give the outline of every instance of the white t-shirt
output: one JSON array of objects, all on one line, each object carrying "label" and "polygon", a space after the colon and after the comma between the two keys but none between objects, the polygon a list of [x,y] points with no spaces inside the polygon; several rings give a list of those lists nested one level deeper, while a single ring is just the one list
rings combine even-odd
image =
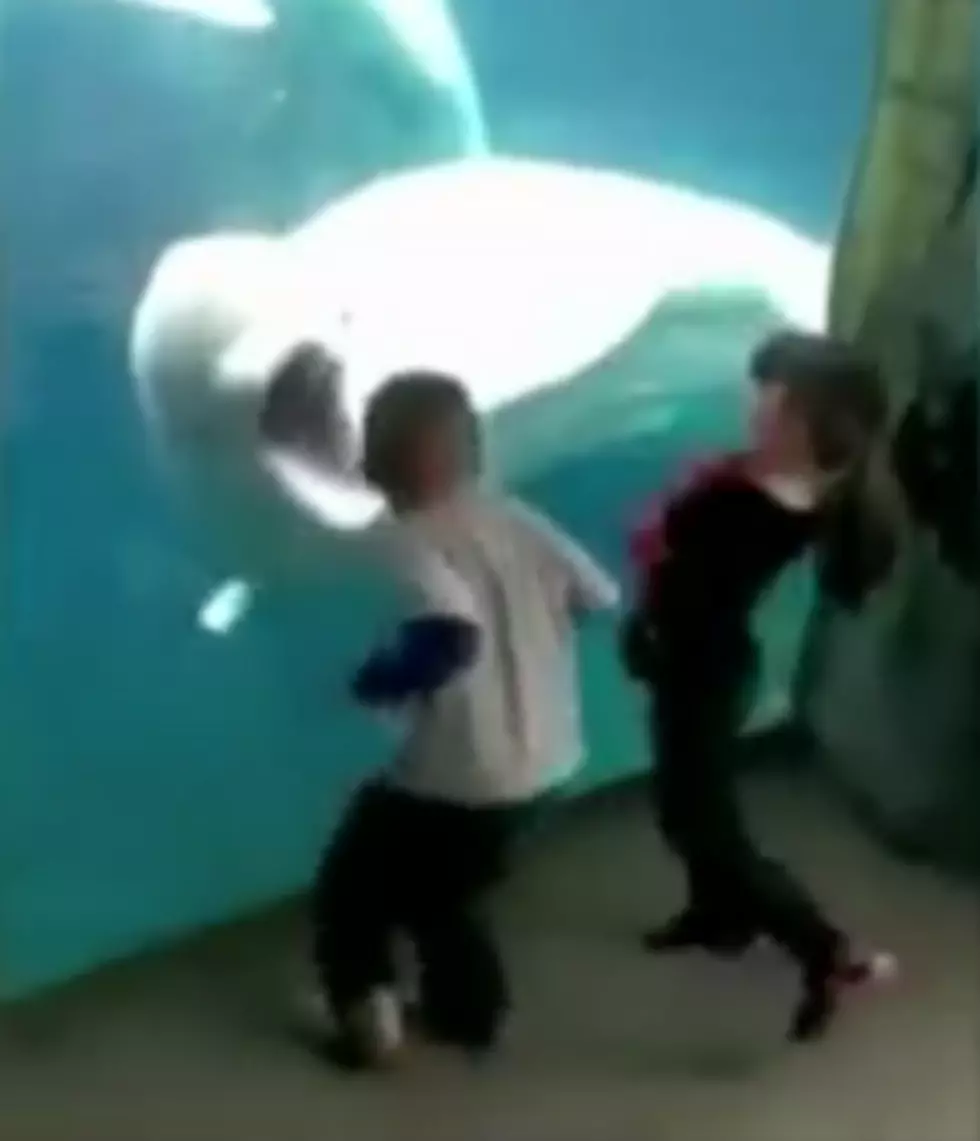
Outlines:
[{"label": "white t-shirt", "polygon": [[384,561],[402,595],[401,619],[443,614],[472,622],[480,631],[476,662],[422,702],[414,703],[406,712],[406,733],[387,777],[391,783],[415,794],[473,806],[524,801],[558,784],[574,772],[583,758],[573,624],[575,614],[616,608],[619,601],[619,585],[580,548],[548,522],[516,502],[470,491],[432,509],[379,521],[370,537],[375,556]]}]

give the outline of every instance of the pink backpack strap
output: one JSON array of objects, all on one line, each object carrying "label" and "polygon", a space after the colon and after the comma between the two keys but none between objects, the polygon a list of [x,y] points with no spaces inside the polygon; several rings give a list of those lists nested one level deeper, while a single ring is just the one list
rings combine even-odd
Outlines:
[{"label": "pink backpack strap", "polygon": [[635,570],[642,573],[663,559],[666,553],[666,546],[663,532],[664,524],[664,503],[662,497],[656,496],[648,502],[643,513],[629,532],[628,543],[628,551],[629,559]]},{"label": "pink backpack strap", "polygon": [[745,456],[741,453],[730,453],[719,457],[693,460],[686,464],[679,479],[672,481],[664,490],[650,498],[640,514],[638,521],[629,532],[628,551],[630,561],[638,572],[644,573],[663,559],[667,553],[664,531],[665,516],[668,505],[676,499],[693,491],[742,481],[745,477]]},{"label": "pink backpack strap", "polygon": [[722,456],[696,462],[690,465],[684,487],[686,491],[741,482],[746,479],[746,456],[742,453],[730,453]]}]

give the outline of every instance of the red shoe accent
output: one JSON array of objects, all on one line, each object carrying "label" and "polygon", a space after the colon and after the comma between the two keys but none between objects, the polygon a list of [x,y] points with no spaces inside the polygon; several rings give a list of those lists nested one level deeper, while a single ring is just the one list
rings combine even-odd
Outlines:
[{"label": "red shoe accent", "polygon": [[877,952],[866,958],[850,960],[839,966],[835,972],[835,981],[842,987],[860,986],[891,981],[897,975],[898,967],[895,957],[888,952]]}]

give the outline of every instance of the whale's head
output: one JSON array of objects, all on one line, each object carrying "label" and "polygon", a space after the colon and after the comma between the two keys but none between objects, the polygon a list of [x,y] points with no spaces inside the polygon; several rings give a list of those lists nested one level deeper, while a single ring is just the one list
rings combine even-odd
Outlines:
[{"label": "whale's head", "polygon": [[357,480],[354,420],[345,402],[344,317],[324,310],[308,315],[302,293],[293,282],[280,240],[253,234],[226,234],[183,240],[164,253],[152,271],[134,314],[129,357],[139,408],[147,427],[155,461],[163,467],[181,502],[192,511],[220,559],[237,571],[262,577],[294,556],[296,545],[365,527],[377,513],[380,504]]}]

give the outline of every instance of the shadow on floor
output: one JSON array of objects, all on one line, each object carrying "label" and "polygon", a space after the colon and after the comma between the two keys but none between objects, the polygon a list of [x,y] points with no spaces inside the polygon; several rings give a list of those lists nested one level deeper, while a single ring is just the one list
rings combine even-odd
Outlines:
[{"label": "shadow on floor", "polygon": [[900,955],[903,974],[894,990],[856,1000],[824,1044],[791,1048],[782,1037],[794,991],[793,975],[773,951],[760,950],[738,965],[697,958],[653,962],[638,951],[637,932],[677,903],[673,868],[657,844],[640,799],[622,795],[575,811],[531,853],[524,873],[499,902],[500,926],[508,948],[519,1006],[512,1042],[500,1057],[478,1070],[451,1056],[420,1050],[403,1072],[383,1079],[339,1077],[307,1054],[292,1035],[290,1005],[304,981],[302,917],[290,909],[209,937],[175,952],[116,970],[33,1005],[8,1010],[0,1027],[0,1135],[14,1141],[319,1141],[395,1137],[402,1141],[580,1141],[608,1136],[627,1141],[976,1141],[979,1129],[980,936],[976,892],[925,869],[902,866],[873,846],[813,786],[763,772],[751,778],[750,808],[768,845],[803,871],[844,924]]}]

